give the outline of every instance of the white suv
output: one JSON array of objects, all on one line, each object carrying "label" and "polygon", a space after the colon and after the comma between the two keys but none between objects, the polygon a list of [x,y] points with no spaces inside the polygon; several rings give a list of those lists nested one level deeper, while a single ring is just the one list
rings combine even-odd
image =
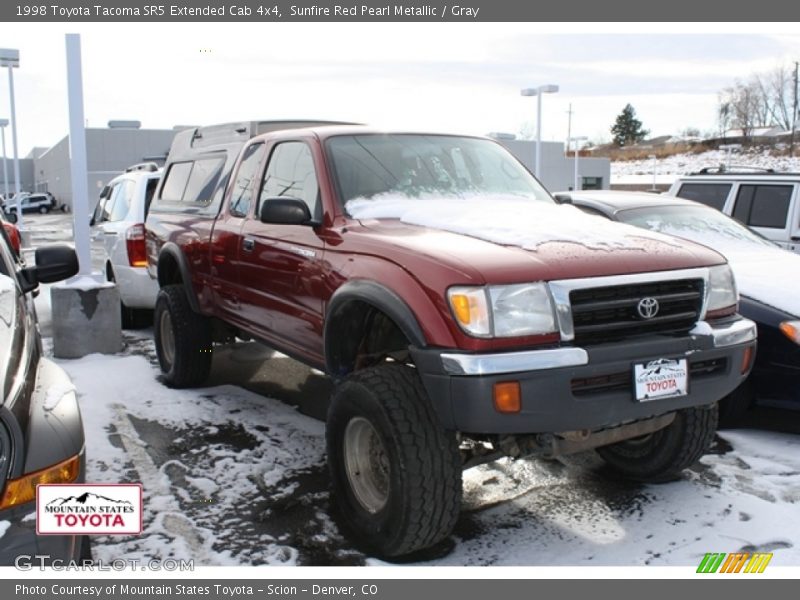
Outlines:
[{"label": "white suv", "polygon": [[679,178],[666,194],[696,201],[715,208],[734,218],[785,249],[800,253],[800,174],[795,173],[755,172],[745,172],[705,169],[697,173]]},{"label": "white suv", "polygon": [[152,312],[158,290],[157,282],[150,278],[146,268],[145,233],[144,224],[152,197],[163,172],[153,163],[143,163],[129,168],[122,174],[114,178],[103,189],[91,220],[92,257],[93,269],[103,272],[109,281],[115,281],[120,292],[122,323],[123,328],[141,327],[152,323]]}]

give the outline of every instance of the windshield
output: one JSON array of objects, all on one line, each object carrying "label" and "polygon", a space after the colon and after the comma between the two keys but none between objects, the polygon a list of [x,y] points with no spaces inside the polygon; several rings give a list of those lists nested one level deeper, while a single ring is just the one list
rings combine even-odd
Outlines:
[{"label": "windshield", "polygon": [[327,145],[340,195],[344,205],[355,199],[390,198],[451,198],[485,196],[498,196],[552,201],[548,193],[514,157],[496,143],[484,139],[438,135],[398,134],[384,135],[368,135],[338,136],[328,140]]},{"label": "windshield", "polygon": [[738,222],[714,209],[703,206],[673,206],[646,207],[626,210],[617,213],[617,218],[623,222],[655,231],[688,239],[718,249],[726,247],[754,245],[761,247],[775,247],[772,243],[756,234]]}]

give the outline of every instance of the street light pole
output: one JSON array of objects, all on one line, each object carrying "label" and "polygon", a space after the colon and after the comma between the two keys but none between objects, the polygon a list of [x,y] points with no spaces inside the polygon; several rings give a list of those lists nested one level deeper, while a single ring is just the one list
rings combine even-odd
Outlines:
[{"label": "street light pole", "polygon": [[585,136],[577,136],[568,138],[568,143],[574,142],[574,181],[573,190],[578,191],[583,187],[579,188],[579,156],[578,143],[582,141],[586,141],[588,138]]},{"label": "street light pole", "polygon": [[19,51],[15,49],[0,49],[0,67],[4,66],[8,68],[10,101],[10,113],[12,137],[12,144],[15,184],[15,197],[17,208],[18,221],[20,230],[24,230],[21,208],[21,196],[18,151],[17,140],[17,129],[15,109],[15,100],[13,76],[13,69],[19,67]]},{"label": "street light pole", "polygon": [[9,201],[9,190],[8,177],[7,160],[5,140],[5,128],[8,124],[8,119],[0,119],[0,135],[2,138],[3,171],[4,179],[4,203]]},{"label": "street light pole", "polygon": [[535,170],[534,175],[539,179],[541,174],[541,113],[542,103],[541,98],[544,93],[555,93],[559,91],[559,85],[548,84],[539,86],[535,88],[527,88],[521,90],[521,95],[526,97],[537,96],[537,126],[536,147]]}]

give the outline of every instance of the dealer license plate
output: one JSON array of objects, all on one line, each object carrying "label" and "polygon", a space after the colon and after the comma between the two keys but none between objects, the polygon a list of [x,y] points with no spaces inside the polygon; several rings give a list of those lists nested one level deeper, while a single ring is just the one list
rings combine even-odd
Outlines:
[{"label": "dealer license plate", "polygon": [[647,401],[665,398],[685,396],[688,392],[688,365],[686,359],[660,359],[634,365],[635,392],[637,401]]}]

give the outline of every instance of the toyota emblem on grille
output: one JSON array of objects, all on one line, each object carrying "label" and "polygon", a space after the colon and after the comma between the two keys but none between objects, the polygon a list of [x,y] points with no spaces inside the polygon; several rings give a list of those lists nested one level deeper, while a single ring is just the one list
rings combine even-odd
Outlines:
[{"label": "toyota emblem on grille", "polygon": [[645,297],[640,300],[637,306],[637,313],[644,319],[650,319],[656,316],[659,311],[659,304],[656,298],[650,297]]}]

